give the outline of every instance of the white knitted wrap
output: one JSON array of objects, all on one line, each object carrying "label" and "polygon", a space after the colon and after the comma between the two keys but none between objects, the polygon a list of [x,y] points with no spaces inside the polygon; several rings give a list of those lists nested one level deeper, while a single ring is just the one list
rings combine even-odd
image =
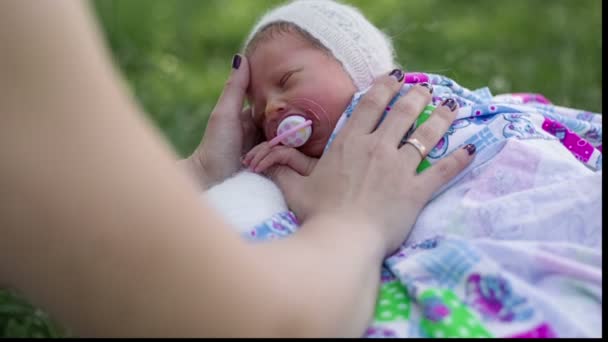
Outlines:
[{"label": "white knitted wrap", "polygon": [[282,21],[292,23],[310,34],[321,42],[343,66],[346,71],[351,77],[356,87],[361,90],[370,86],[375,78],[390,71],[395,68],[393,47],[389,38],[365,18],[357,8],[331,0],[296,0],[273,9],[265,14],[254,27],[245,42],[246,47],[257,32],[271,23]]}]

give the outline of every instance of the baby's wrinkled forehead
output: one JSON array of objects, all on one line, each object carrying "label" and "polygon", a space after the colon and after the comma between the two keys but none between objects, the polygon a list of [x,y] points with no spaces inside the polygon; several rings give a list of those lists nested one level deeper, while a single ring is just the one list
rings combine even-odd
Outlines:
[{"label": "baby's wrinkled forehead", "polygon": [[289,35],[308,43],[312,46],[331,55],[331,52],[322,43],[307,32],[295,25],[287,22],[283,22],[279,21],[268,24],[256,33],[245,47],[244,50],[244,54],[249,58],[264,43],[282,36],[283,35]]}]

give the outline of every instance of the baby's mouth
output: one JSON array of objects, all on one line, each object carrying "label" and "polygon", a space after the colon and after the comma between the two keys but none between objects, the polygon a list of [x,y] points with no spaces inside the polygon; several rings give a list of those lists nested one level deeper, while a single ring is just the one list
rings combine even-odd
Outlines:
[{"label": "baby's mouth", "polygon": [[304,144],[299,148],[304,148],[312,142],[322,140],[328,137],[331,133],[331,125],[326,112],[322,106],[311,100],[304,98],[298,98],[288,101],[289,110],[279,116],[266,121],[264,128],[266,138],[269,141],[277,136],[277,130],[282,121],[289,116],[300,116],[307,120],[311,121],[312,134]]}]

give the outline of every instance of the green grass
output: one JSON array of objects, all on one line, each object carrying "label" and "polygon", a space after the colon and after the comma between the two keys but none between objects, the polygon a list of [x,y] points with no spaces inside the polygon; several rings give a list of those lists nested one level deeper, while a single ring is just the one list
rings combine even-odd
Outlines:
[{"label": "green grass", "polygon": [[4,337],[27,338],[49,338],[66,337],[70,335],[51,320],[49,316],[43,311],[33,306],[22,297],[11,291],[4,289],[0,289],[0,338]]},{"label": "green grass", "polygon": [[[399,61],[408,71],[424,71],[445,74],[470,89],[488,85],[493,93],[528,91],[541,93],[556,104],[601,112],[601,0],[353,0],[347,1],[362,9],[369,19],[393,38]],[[136,97],[181,155],[189,153],[200,140],[207,120],[229,72],[232,55],[237,52],[251,27],[266,9],[283,1],[271,0],[99,0],[95,3],[110,46]]]},{"label": "green grass", "polygon": [[[601,25],[601,0],[352,0],[348,2],[360,8],[372,21],[392,37],[401,63],[409,71],[423,71],[445,74],[470,89],[488,85],[493,93],[528,91],[541,93],[558,105],[602,112],[601,90]],[[229,72],[232,55],[238,51],[251,26],[266,9],[283,1],[269,0],[95,0],[94,5],[113,55],[138,101],[181,156],[189,153],[200,140],[207,120]],[[0,337],[19,336],[53,336],[62,335],[43,313],[6,291],[0,291]]]}]

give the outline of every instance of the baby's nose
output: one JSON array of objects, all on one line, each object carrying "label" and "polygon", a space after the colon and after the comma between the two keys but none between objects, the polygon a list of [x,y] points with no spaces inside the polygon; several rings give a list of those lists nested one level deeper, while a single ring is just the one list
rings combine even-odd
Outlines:
[{"label": "baby's nose", "polygon": [[271,100],[267,102],[267,104],[265,110],[266,119],[270,119],[271,120],[285,113],[286,109],[287,111],[287,106],[285,102],[281,100]]}]

